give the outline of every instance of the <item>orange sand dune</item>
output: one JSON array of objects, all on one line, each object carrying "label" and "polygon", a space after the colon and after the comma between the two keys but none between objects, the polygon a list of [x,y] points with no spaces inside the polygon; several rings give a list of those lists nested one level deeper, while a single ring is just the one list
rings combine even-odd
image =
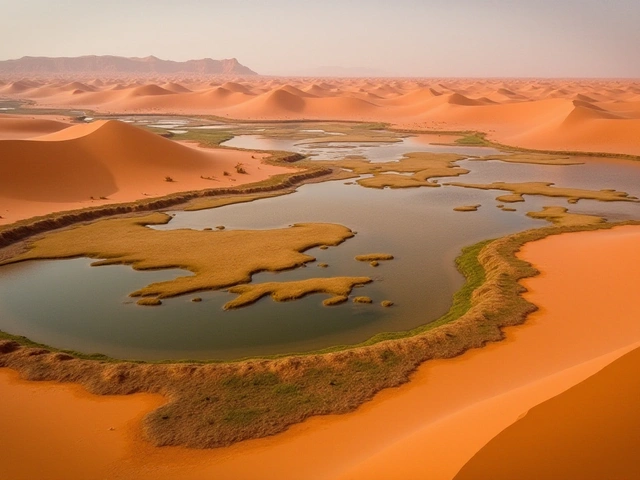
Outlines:
[{"label": "orange sand dune", "polygon": [[0,413],[3,433],[0,437],[0,461],[2,465],[2,478],[16,480],[83,478],[87,480],[108,477],[106,473],[112,465],[129,457],[132,439],[140,437],[140,422],[146,412],[161,405],[164,401],[161,396],[145,394],[126,396],[97,396],[89,394],[81,386],[51,382],[36,383],[20,380],[16,372],[6,369],[0,369]]},{"label": "orange sand dune", "polygon": [[[586,379],[640,344],[639,303],[630,302],[640,281],[640,253],[637,248],[640,226],[627,226],[604,231],[560,235],[525,245],[519,256],[537,265],[544,273],[523,283],[528,290],[526,297],[541,307],[523,326],[507,328],[505,340],[451,359],[426,362],[413,376],[410,384],[384,391],[352,414],[313,418],[277,436],[210,451],[192,451],[177,447],[154,448],[118,427],[115,432],[131,454],[116,461],[99,450],[87,454],[86,460],[95,459],[95,464],[76,468],[70,463],[63,476],[50,478],[173,479],[324,479],[452,479],[461,467],[482,447],[531,408],[577,384],[589,385]],[[53,386],[33,383],[31,389],[45,391],[39,401],[43,411],[59,418],[70,427],[52,432],[40,428],[41,420],[30,424],[9,424],[3,437],[11,439],[17,452],[31,452],[31,434],[63,443],[79,422],[90,424],[95,412],[81,417],[74,413],[85,406],[88,399],[80,397],[60,409],[49,407],[46,394]],[[24,394],[0,376],[1,398]],[[88,445],[109,447],[99,430],[84,437]],[[50,459],[45,450],[30,457],[31,465],[45,465]],[[18,404],[0,409],[8,415],[23,408]],[[577,424],[575,434],[579,437],[588,425]],[[508,462],[510,457],[504,454],[500,461]],[[639,418],[636,409],[628,413]],[[22,436],[13,433],[22,428]]]},{"label": "orange sand dune", "polygon": [[67,128],[70,124],[57,120],[10,115],[0,115],[0,140],[7,139],[24,139],[55,132]]},{"label": "orange sand dune", "polygon": [[[282,173],[291,170],[261,163],[262,156],[244,152],[225,149],[202,149],[172,141],[133,126],[117,121],[99,121],[89,124],[77,125],[46,135],[27,140],[0,140],[0,208],[1,222],[6,223],[50,212],[101,204],[130,201],[148,197],[160,196],[180,191],[198,190],[258,181],[276,173]],[[234,167],[238,163],[244,163],[247,174],[237,174]],[[229,176],[222,175],[224,171],[230,172]],[[212,176],[215,180],[200,178]],[[168,176],[174,181],[165,181]]]},{"label": "orange sand dune", "polygon": [[502,432],[477,453],[463,468],[454,479],[459,480],[500,480],[575,479],[588,480],[640,478],[640,463],[638,459],[638,447],[640,443],[640,416],[637,402],[640,397],[640,348],[636,348],[601,371],[567,391],[533,408],[522,418]]},{"label": "orange sand dune", "polygon": [[351,79],[279,78],[265,77],[212,79],[195,75],[191,77],[121,78],[96,83],[94,79],[74,78],[32,81],[25,79],[8,79],[0,89],[0,94],[10,98],[34,100],[45,106],[95,109],[100,112],[210,114],[248,120],[290,120],[294,119],[384,121],[402,128],[438,130],[482,130],[497,142],[535,149],[608,152],[640,155],[640,139],[637,134],[637,124],[627,121],[640,119],[640,84],[630,80],[482,79]]}]

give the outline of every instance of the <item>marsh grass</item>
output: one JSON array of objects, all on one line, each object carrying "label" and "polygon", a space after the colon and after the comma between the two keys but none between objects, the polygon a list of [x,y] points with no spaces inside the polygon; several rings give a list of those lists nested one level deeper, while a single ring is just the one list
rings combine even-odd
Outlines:
[{"label": "marsh grass", "polygon": [[566,197],[570,203],[575,203],[581,199],[587,199],[610,202],[617,201],[634,202],[638,202],[637,198],[629,195],[628,193],[609,189],[605,190],[591,190],[574,188],[556,187],[553,183],[547,182],[527,182],[517,183],[495,182],[488,184],[471,184],[456,182],[452,182],[445,185],[486,190],[503,190],[512,192],[512,195],[503,195],[496,198],[499,202],[514,202],[523,201],[522,195],[538,195],[552,197]]},{"label": "marsh grass", "polygon": [[[349,228],[332,224],[296,224],[289,228],[269,230],[219,230],[215,233],[188,229],[170,230],[153,230],[146,226],[167,224],[171,219],[168,214],[154,213],[141,217],[108,219],[51,233],[31,243],[27,251],[4,262],[0,265],[36,259],[53,259],[83,257],[98,259],[93,265],[125,264],[139,270],[181,268],[190,271],[194,275],[178,277],[174,279],[149,285],[129,294],[134,297],[154,297],[154,299],[142,299],[141,305],[157,305],[158,299],[199,291],[218,289],[251,281],[252,274],[264,271],[277,271],[294,268],[315,260],[313,256],[305,255],[302,251],[321,245],[338,245],[354,235]],[[260,250],[263,254],[255,255]]]},{"label": "marsh grass", "polygon": [[373,301],[370,297],[366,296],[357,296],[353,298],[353,302],[356,303],[365,304],[369,304],[373,303]]},{"label": "marsh grass", "polygon": [[556,206],[545,206],[542,211],[536,212],[528,212],[526,215],[532,218],[546,220],[557,225],[571,226],[578,225],[590,225],[604,223],[605,219],[597,216],[582,214],[569,213],[567,208]]},{"label": "marsh grass", "polygon": [[[429,187],[440,187],[438,183],[428,181],[434,178],[464,175],[470,171],[460,167],[454,163],[465,158],[457,154],[445,153],[419,152],[405,154],[402,159],[397,162],[372,162],[359,158],[350,158],[337,161],[317,161],[313,164],[350,170],[352,175],[363,175],[370,174],[374,176],[356,180],[359,185],[370,188],[406,188]],[[414,175],[408,176],[390,172],[411,173]]]},{"label": "marsh grass", "polygon": [[465,146],[486,146],[490,143],[485,139],[485,135],[477,132],[473,132],[455,140],[454,141],[455,144]]},{"label": "marsh grass", "polygon": [[478,208],[482,205],[476,204],[478,205],[473,205],[454,207],[453,210],[459,212],[474,212],[478,210]]},{"label": "marsh grass", "polygon": [[264,296],[270,295],[273,300],[281,302],[298,299],[313,293],[323,293],[334,294],[332,298],[348,296],[354,287],[369,283],[373,280],[368,277],[331,277],[329,278],[316,278],[287,282],[274,282],[238,285],[227,290],[231,293],[239,294],[237,298],[223,305],[225,310],[239,308],[254,303]]},{"label": "marsh grass", "polygon": [[373,253],[369,254],[365,254],[354,256],[355,260],[362,262],[384,261],[393,260],[394,258],[393,254],[381,253]]}]

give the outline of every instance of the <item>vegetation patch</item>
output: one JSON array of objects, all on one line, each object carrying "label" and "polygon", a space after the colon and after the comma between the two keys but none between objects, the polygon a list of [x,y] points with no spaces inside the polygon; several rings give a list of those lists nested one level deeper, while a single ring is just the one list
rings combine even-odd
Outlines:
[{"label": "vegetation patch", "polygon": [[511,163],[526,164],[551,165],[561,166],[580,165],[585,163],[566,156],[562,156],[545,154],[527,153],[510,153],[512,154],[498,155],[492,155],[476,158],[471,158],[472,161],[489,161],[493,160]]},{"label": "vegetation patch", "polygon": [[284,191],[282,192],[273,192],[259,193],[248,195],[231,195],[223,197],[218,197],[200,198],[192,201],[183,209],[186,211],[195,211],[221,207],[234,204],[245,203],[251,202],[259,199],[276,197],[287,194],[290,192]]},{"label": "vegetation patch", "polygon": [[485,135],[477,132],[473,132],[475,133],[470,133],[462,137],[455,140],[454,144],[466,146],[485,146],[490,143],[485,139]]},{"label": "vegetation patch", "polygon": [[372,299],[370,297],[366,296],[357,296],[353,298],[353,302],[356,303],[365,304],[369,304],[373,303]]},{"label": "vegetation patch", "polygon": [[539,212],[528,212],[526,215],[532,218],[546,220],[555,224],[568,226],[581,225],[591,225],[603,223],[605,222],[604,218],[592,215],[569,213],[567,208],[556,206],[543,207],[543,210]]},{"label": "vegetation patch", "polygon": [[337,245],[354,235],[350,230],[342,225],[326,224],[297,224],[289,228],[272,230],[201,231],[185,229],[163,231],[151,229],[146,226],[167,224],[172,218],[160,212],[141,217],[108,219],[51,233],[31,243],[27,251],[4,262],[0,265],[28,260],[85,257],[100,259],[92,265],[126,264],[140,270],[153,269],[180,268],[191,271],[191,275],[149,285],[131,294],[130,296],[164,298],[204,290],[218,289],[249,282],[253,273],[264,271],[278,271],[298,267],[315,259],[302,251],[321,245]]},{"label": "vegetation patch", "polygon": [[[359,175],[372,174],[372,177],[361,179],[356,182],[362,186],[372,188],[410,188],[426,186],[431,187],[439,187],[439,184],[429,180],[433,178],[464,175],[470,171],[458,166],[454,162],[467,158],[456,154],[423,152],[405,154],[399,162],[372,162],[359,158],[349,158],[337,161],[317,161],[313,164],[340,168],[349,170],[353,175]],[[408,177],[407,173],[413,174]]]},{"label": "vegetation patch", "polygon": [[344,303],[349,300],[347,295],[337,295],[339,296],[334,296],[323,300],[323,305],[327,306],[331,306],[340,304]]},{"label": "vegetation patch", "polygon": [[478,204],[476,205],[461,206],[453,208],[454,211],[463,212],[474,212],[478,210],[478,209],[481,205]]},{"label": "vegetation patch", "polygon": [[523,201],[522,195],[539,195],[551,197],[566,197],[569,202],[575,203],[581,199],[587,199],[603,201],[617,201],[638,202],[637,198],[629,195],[628,193],[610,189],[596,190],[592,190],[572,188],[556,187],[550,182],[532,182],[516,183],[494,182],[490,184],[471,184],[454,182],[446,184],[452,186],[488,190],[503,190],[512,192],[512,195],[505,195],[497,197],[497,200],[503,202],[510,202]]},{"label": "vegetation patch", "polygon": [[330,278],[316,278],[287,282],[274,282],[240,285],[227,289],[231,293],[239,294],[237,298],[225,304],[224,309],[232,309],[242,307],[254,303],[264,296],[270,295],[273,300],[281,302],[298,299],[313,293],[325,293],[334,294],[332,298],[348,296],[355,286],[370,283],[373,279],[366,277],[334,277]]},{"label": "vegetation patch", "polygon": [[385,253],[372,253],[368,254],[358,255],[354,258],[358,261],[364,262],[383,261],[395,259],[393,255]]}]

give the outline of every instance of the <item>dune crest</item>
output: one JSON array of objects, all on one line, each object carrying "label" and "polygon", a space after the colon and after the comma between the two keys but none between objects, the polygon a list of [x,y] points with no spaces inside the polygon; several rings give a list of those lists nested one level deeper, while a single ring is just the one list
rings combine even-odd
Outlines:
[{"label": "dune crest", "polygon": [[[104,120],[86,124],[79,124],[48,134],[25,140],[0,140],[0,201],[9,212],[0,221],[5,223],[52,211],[109,203],[130,201],[182,191],[199,190],[262,180],[275,173],[283,173],[291,170],[260,163],[263,155],[253,155],[249,152],[215,149],[203,149],[175,142],[134,126],[114,120]],[[248,174],[236,175],[234,167],[238,163],[243,163]],[[227,176],[224,171],[235,173]]]},{"label": "dune crest", "polygon": [[34,80],[13,73],[5,77],[5,84],[0,86],[0,94],[10,98],[34,100],[40,105],[58,108],[88,108],[98,111],[130,113],[174,113],[218,115],[241,120],[352,120],[389,123],[402,129],[451,131],[478,130],[487,133],[489,139],[505,144],[534,149],[596,152],[640,155],[640,138],[637,134],[640,118],[640,86],[633,80],[477,79],[435,79],[317,78],[241,77],[231,74],[216,78],[195,71],[190,75],[157,72],[151,76],[134,73],[97,83],[93,74],[68,74],[67,78],[41,78]]}]

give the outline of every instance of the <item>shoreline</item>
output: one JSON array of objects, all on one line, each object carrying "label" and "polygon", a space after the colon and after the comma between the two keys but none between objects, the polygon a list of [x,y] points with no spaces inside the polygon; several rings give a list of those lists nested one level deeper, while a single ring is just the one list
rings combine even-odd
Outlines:
[{"label": "shoreline", "polygon": [[[553,236],[526,245],[519,256],[532,261],[544,272],[523,282],[528,291],[524,296],[540,304],[541,310],[530,315],[525,325],[506,328],[506,340],[468,351],[459,357],[425,362],[412,376],[410,382],[396,389],[386,389],[352,413],[311,418],[276,436],[243,442],[229,447],[208,451],[196,451],[178,447],[156,448],[138,440],[132,456],[111,471],[112,478],[125,478],[133,472],[142,472],[138,478],[167,478],[204,479],[214,475],[218,478],[259,478],[266,468],[284,478],[298,478],[302,471],[309,478],[327,479],[344,478],[387,478],[392,467],[394,474],[402,473],[404,478],[420,478],[426,472],[434,473],[431,478],[450,478],[476,450],[530,407],[582,381],[612,362],[636,344],[624,328],[604,339],[595,329],[585,329],[585,335],[575,341],[575,322],[584,325],[584,314],[595,311],[592,304],[577,305],[587,312],[571,307],[576,304],[558,297],[553,277],[569,283],[576,292],[600,278],[616,278],[620,284],[633,284],[626,276],[602,274],[605,267],[622,263],[632,267],[620,257],[616,263],[603,254],[612,250],[619,251],[623,244],[632,246],[640,233],[640,226],[623,226],[605,230]],[[564,269],[567,243],[592,253],[588,258],[598,258],[600,268],[592,270],[589,276],[579,269]],[[619,299],[606,292],[594,299],[619,304]],[[548,261],[551,243],[558,252],[555,263]],[[440,467],[437,473],[430,468],[436,458]],[[445,432],[450,432],[450,443],[441,441]],[[476,427],[474,436],[466,429],[470,424]],[[36,390],[42,385],[23,382]],[[543,357],[539,356],[540,348],[549,349]],[[458,445],[455,454],[449,451],[452,444]],[[553,307],[540,298],[552,299]],[[624,296],[624,290],[610,289]],[[574,342],[566,344],[567,334]],[[487,431],[487,424],[493,425],[493,431]],[[574,317],[566,315],[566,306]],[[81,388],[64,384],[63,388]],[[565,303],[564,310],[556,311]]]}]

